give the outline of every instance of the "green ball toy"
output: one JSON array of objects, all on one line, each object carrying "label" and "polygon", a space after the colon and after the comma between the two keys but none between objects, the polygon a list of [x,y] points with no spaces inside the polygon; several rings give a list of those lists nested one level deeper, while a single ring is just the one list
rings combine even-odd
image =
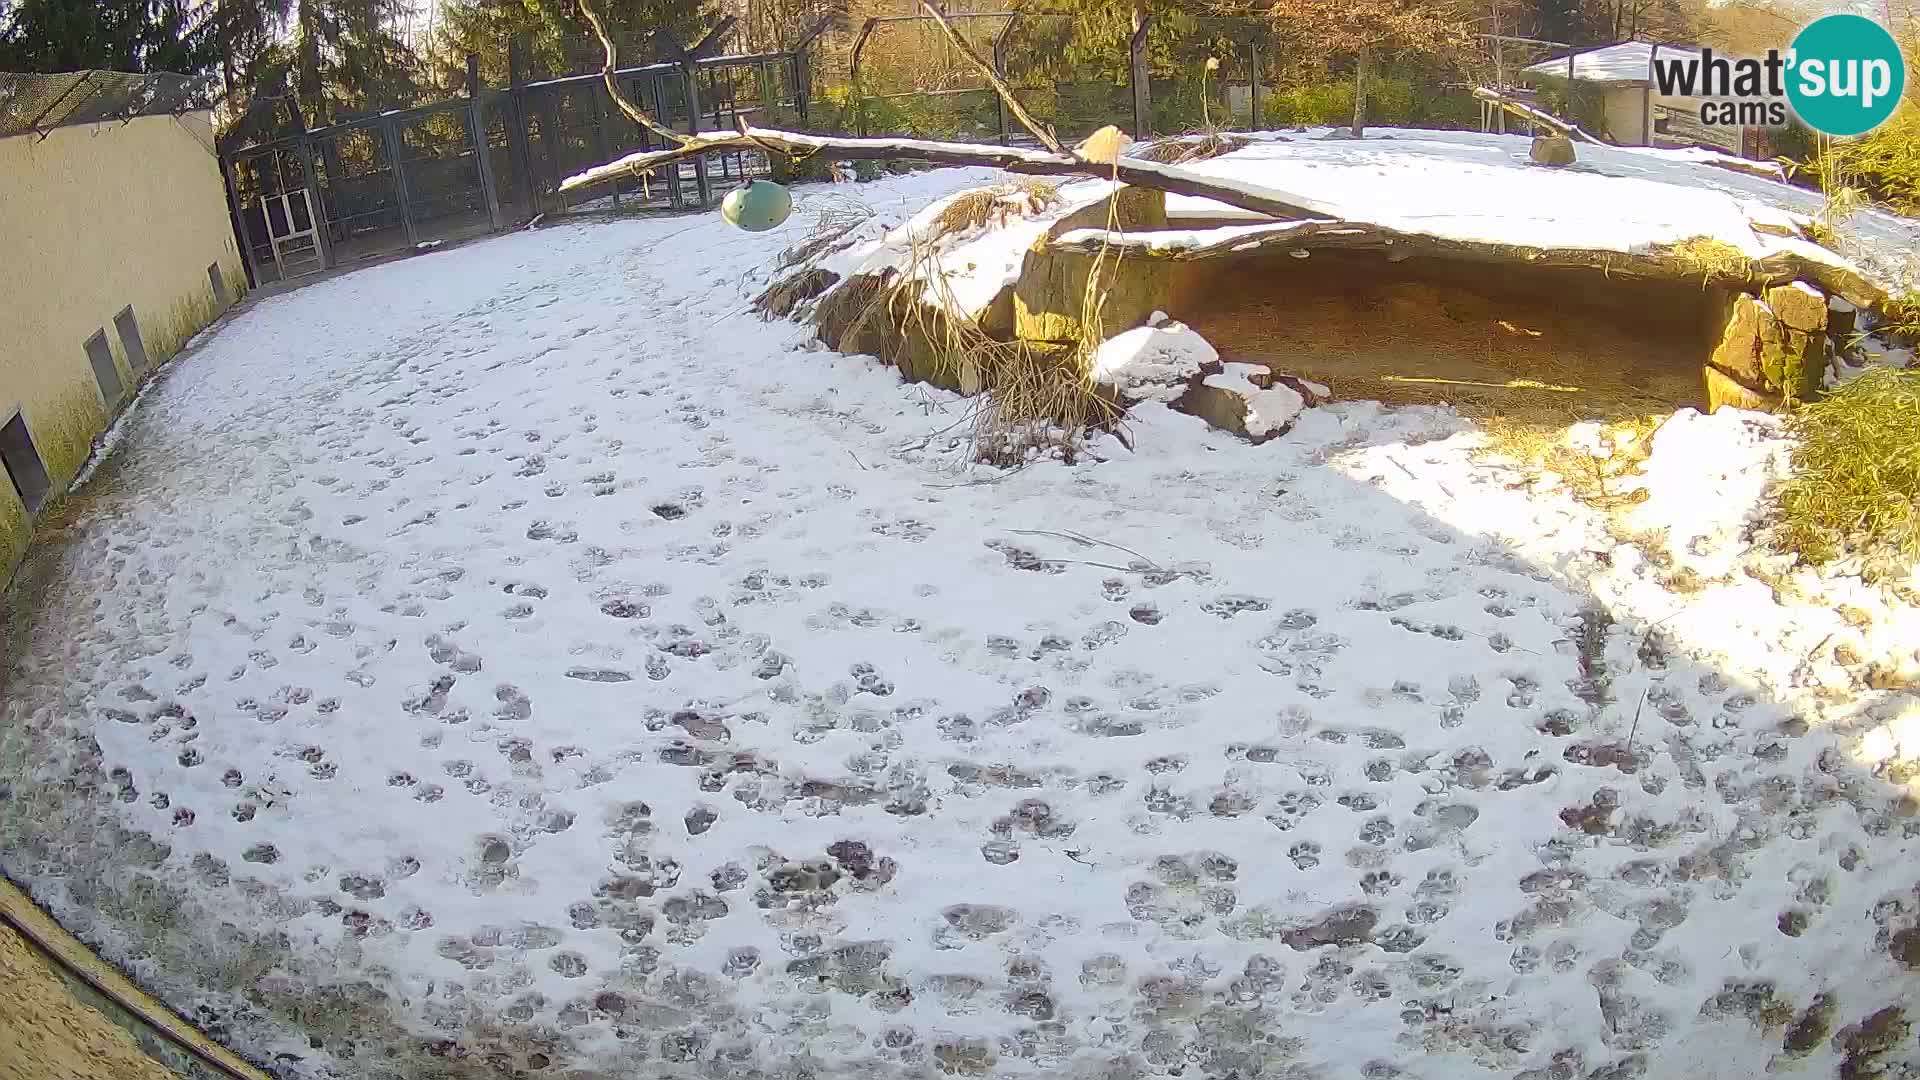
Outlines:
[{"label": "green ball toy", "polygon": [[792,210],[792,198],[786,187],[764,180],[755,180],[733,190],[726,195],[722,205],[722,216],[730,224],[749,232],[763,232],[778,227],[788,219]]}]

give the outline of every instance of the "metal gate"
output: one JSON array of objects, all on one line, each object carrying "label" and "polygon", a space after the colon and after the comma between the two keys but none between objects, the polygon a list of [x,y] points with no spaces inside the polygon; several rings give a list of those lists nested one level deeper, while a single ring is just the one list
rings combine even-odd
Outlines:
[{"label": "metal gate", "polygon": [[271,253],[280,280],[314,273],[324,269],[326,261],[321,246],[306,189],[298,189],[281,194],[263,196],[258,207],[266,223],[270,239]]}]

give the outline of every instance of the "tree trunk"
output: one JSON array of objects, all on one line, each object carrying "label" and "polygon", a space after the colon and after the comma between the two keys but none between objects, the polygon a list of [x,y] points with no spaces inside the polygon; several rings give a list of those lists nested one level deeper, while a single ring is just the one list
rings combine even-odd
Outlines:
[{"label": "tree trunk", "polygon": [[1355,99],[1351,130],[1352,137],[1361,138],[1364,129],[1366,96],[1366,80],[1370,49],[1369,45],[1361,45],[1357,58],[1355,78]]}]

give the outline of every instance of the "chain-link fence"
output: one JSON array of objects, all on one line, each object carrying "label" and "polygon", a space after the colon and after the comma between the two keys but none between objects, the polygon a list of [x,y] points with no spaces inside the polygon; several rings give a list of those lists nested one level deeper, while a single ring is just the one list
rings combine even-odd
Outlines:
[{"label": "chain-link fence", "polygon": [[175,115],[211,107],[217,95],[212,79],[168,73],[135,74],[101,71],[82,71],[56,74],[0,73],[0,137],[49,131],[59,127],[110,121],[124,121],[146,115]]}]

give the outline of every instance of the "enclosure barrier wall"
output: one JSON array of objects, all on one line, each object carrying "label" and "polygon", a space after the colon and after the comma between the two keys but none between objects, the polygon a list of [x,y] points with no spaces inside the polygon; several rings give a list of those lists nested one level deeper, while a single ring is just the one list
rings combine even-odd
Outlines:
[{"label": "enclosure barrier wall", "polygon": [[0,462],[8,480],[0,483],[0,573],[10,577],[26,547],[35,520],[80,471],[98,437],[136,393],[138,384],[237,297],[247,284],[224,202],[209,113],[150,115],[25,131],[0,138],[0,253],[0,385]]}]

